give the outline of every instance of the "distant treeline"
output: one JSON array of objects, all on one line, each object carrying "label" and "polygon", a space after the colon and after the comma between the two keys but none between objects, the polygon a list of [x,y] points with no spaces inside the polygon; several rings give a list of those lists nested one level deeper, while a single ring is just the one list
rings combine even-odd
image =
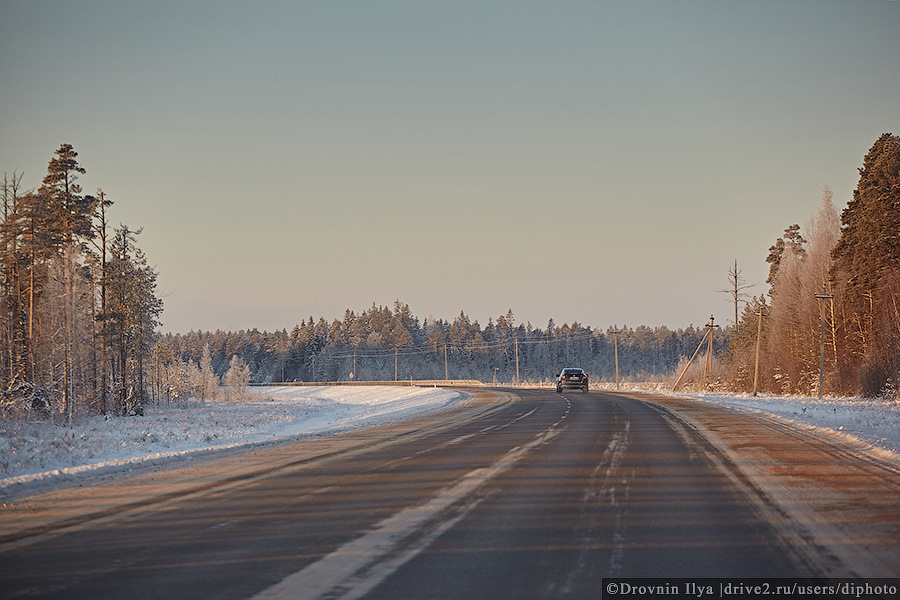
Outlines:
[{"label": "distant treeline", "polygon": [[[199,364],[206,348],[215,374],[223,374],[231,367],[231,358],[236,355],[250,367],[252,382],[334,381],[354,380],[462,379],[507,382],[518,380],[533,382],[549,379],[564,366],[581,366],[596,380],[615,378],[615,346],[617,342],[620,376],[645,379],[672,373],[684,355],[694,353],[705,331],[702,327],[673,330],[663,327],[623,327],[616,335],[612,329],[603,331],[576,323],[557,326],[551,319],[545,328],[516,323],[512,310],[482,326],[462,312],[452,321],[437,319],[422,321],[411,313],[409,306],[397,300],[392,307],[374,306],[358,314],[348,309],[343,319],[316,321],[311,317],[288,331],[195,332],[163,335],[158,342],[168,360]],[[714,350],[724,350],[725,334],[715,338]]]}]

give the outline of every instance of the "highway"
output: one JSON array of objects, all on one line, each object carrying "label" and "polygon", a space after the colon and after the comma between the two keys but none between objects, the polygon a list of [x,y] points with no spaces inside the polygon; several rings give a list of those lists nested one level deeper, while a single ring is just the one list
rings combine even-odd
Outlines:
[{"label": "highway", "polygon": [[[8,508],[0,518],[32,523],[0,539],[0,598],[292,598],[454,598],[465,599],[599,597],[602,577],[673,577],[858,575],[860,565],[847,565],[795,523],[726,452],[699,432],[695,423],[664,404],[629,395],[593,392],[517,389],[473,392],[475,400],[451,411],[392,426],[257,450],[192,467],[55,494],[49,504]],[[880,470],[880,485],[900,490],[893,472]],[[63,516],[36,521],[41,512]]]}]

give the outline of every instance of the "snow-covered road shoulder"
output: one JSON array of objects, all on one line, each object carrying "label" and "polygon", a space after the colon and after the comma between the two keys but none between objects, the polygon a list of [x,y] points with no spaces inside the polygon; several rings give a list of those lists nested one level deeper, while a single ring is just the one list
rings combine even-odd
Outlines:
[{"label": "snow-covered road shoulder", "polygon": [[882,399],[826,397],[822,399],[794,396],[759,395],[755,397],[750,394],[729,394],[678,392],[670,395],[688,398],[743,410],[768,414],[802,428],[822,430],[832,436],[845,438],[846,443],[860,442],[871,447],[874,452],[886,459],[900,463],[900,403]]},{"label": "snow-covered road shoulder", "polygon": [[251,387],[249,401],[236,403],[192,403],[186,406],[148,407],[143,417],[119,418],[90,417],[79,421],[70,428],[43,422],[15,423],[0,421],[0,502],[16,487],[18,496],[24,487],[42,491],[101,473],[112,474],[144,465],[263,443],[283,441],[307,435],[333,433],[394,422],[450,406],[468,397],[465,393],[444,389],[403,386],[305,387],[295,386]]}]

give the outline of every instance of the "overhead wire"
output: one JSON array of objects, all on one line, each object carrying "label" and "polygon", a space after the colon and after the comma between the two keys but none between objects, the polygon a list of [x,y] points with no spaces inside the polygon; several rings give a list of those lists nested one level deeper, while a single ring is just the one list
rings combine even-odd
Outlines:
[{"label": "overhead wire", "polygon": [[353,351],[345,350],[337,352],[329,352],[326,348],[318,354],[326,355],[330,358],[373,358],[406,357],[429,354],[442,353],[445,347],[448,351],[454,351],[474,352],[513,347],[517,343],[521,345],[530,345],[590,340],[595,337],[595,332],[587,330],[571,336],[558,337],[554,336],[543,339],[519,340],[503,340],[487,343],[474,344],[462,342],[453,344],[446,342],[436,349],[424,348],[397,348],[393,350],[386,349],[382,351]]}]

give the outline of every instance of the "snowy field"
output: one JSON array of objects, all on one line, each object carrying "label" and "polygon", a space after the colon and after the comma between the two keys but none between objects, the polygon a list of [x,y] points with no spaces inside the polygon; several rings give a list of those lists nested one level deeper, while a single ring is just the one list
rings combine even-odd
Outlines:
[{"label": "snowy field", "polygon": [[342,387],[283,387],[250,387],[250,401],[238,403],[192,403],[184,407],[146,407],[144,417],[106,419],[96,416],[80,420],[71,428],[39,422],[23,423],[0,422],[0,501],[12,488],[35,487],[43,491],[55,481],[62,483],[104,472],[112,473],[148,464],[259,443],[290,439],[305,435],[331,433],[396,421],[451,405],[465,398],[463,393],[437,388],[374,386]]}]

